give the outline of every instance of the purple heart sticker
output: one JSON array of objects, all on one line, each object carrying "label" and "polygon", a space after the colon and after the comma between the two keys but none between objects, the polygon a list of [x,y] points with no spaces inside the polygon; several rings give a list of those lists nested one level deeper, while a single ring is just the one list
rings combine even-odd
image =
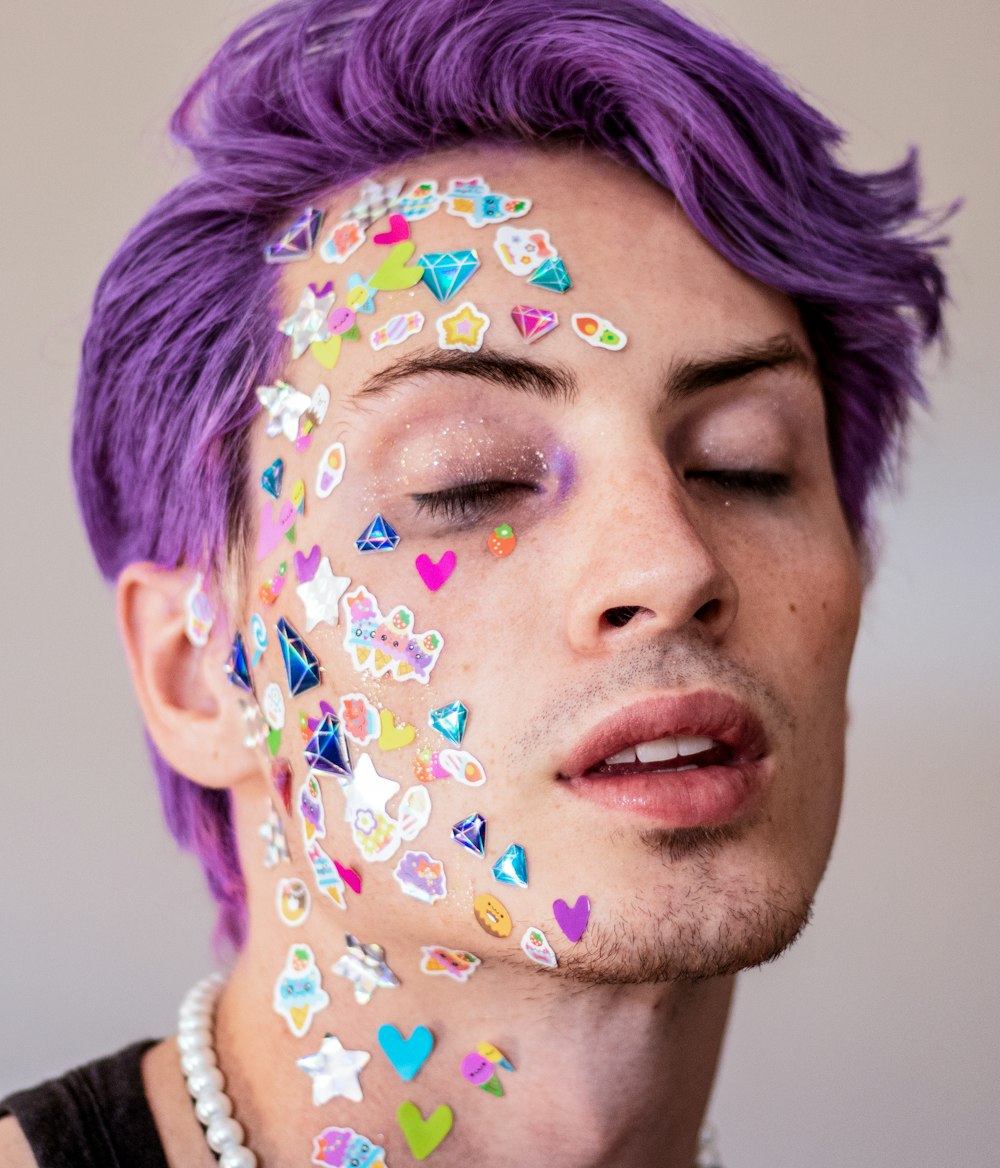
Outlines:
[{"label": "purple heart sticker", "polygon": [[557,923],[569,941],[575,943],[580,940],[588,924],[591,908],[589,897],[580,895],[572,907],[568,905],[566,901],[561,899],[554,901],[552,908]]},{"label": "purple heart sticker", "polygon": [[313,545],[307,557],[300,551],[296,551],[294,557],[294,564],[298,578],[301,583],[307,583],[313,580],[318,570],[320,562],[320,549],[318,545]]}]

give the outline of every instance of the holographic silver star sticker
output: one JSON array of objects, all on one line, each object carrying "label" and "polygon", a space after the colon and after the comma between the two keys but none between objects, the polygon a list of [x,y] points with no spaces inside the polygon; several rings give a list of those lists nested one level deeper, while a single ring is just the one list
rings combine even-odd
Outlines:
[{"label": "holographic silver star sticker", "polygon": [[325,622],[334,626],[338,624],[340,600],[352,580],[347,577],[340,577],[334,574],[328,557],[323,557],[313,579],[296,587],[296,591],[305,606],[306,632],[311,632],[319,622]]},{"label": "holographic silver star sticker", "polygon": [[275,866],[280,861],[289,861],[289,854],[286,836],[281,819],[272,801],[267,821],[259,827],[258,832],[266,845],[264,861],[265,867],[270,868]]},{"label": "holographic silver star sticker", "polygon": [[297,1060],[297,1065],[312,1077],[312,1092],[314,1105],[319,1106],[338,1096],[357,1102],[364,1098],[359,1079],[359,1073],[370,1060],[371,1055],[367,1051],[345,1049],[337,1037],[327,1033],[317,1053]]},{"label": "holographic silver star sticker", "polygon": [[348,953],[339,958],[333,968],[334,973],[347,979],[353,984],[355,999],[361,1005],[369,1002],[376,988],[390,988],[400,985],[399,980],[385,962],[384,948],[376,944],[363,944],[354,935],[346,934]]},{"label": "holographic silver star sticker", "polygon": [[297,391],[286,382],[278,381],[274,386],[259,386],[256,391],[259,402],[268,411],[270,418],[266,430],[268,437],[274,437],[282,433],[293,443],[298,437],[300,418],[311,405],[311,399],[306,395]]},{"label": "holographic silver star sticker", "polygon": [[332,284],[328,282],[321,290],[317,290],[316,285],[311,284],[302,292],[299,304],[295,312],[279,324],[279,330],[292,339],[292,359],[296,359],[306,352],[311,343],[328,341],[332,335],[326,321],[336,299]]}]

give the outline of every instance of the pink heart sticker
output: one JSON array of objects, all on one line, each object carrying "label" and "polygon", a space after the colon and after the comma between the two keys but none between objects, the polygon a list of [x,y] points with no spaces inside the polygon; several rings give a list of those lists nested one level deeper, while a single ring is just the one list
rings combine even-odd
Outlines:
[{"label": "pink heart sticker", "polygon": [[334,867],[347,887],[357,894],[360,894],[361,888],[361,877],[354,869],[344,866],[334,858]]},{"label": "pink heart sticker", "polygon": [[552,904],[553,912],[557,923],[569,941],[575,943],[580,940],[588,924],[591,908],[589,897],[580,895],[572,907],[568,905],[566,901],[558,899]]},{"label": "pink heart sticker", "polygon": [[289,502],[282,504],[276,520],[273,503],[265,502],[261,511],[256,557],[258,561],[263,560],[277,548],[281,539],[295,524],[296,514],[294,506]]},{"label": "pink heart sticker", "polygon": [[415,561],[416,568],[426,586],[432,591],[437,591],[450,577],[456,567],[456,553],[452,550],[447,550],[436,564],[427,554],[420,554]]},{"label": "pink heart sticker", "polygon": [[374,243],[380,245],[391,245],[408,240],[410,236],[409,225],[405,217],[394,213],[389,216],[390,227],[388,231],[375,234],[372,239]]},{"label": "pink heart sticker", "polygon": [[307,583],[313,580],[318,570],[321,558],[319,546],[314,544],[307,557],[300,551],[295,551],[294,562],[298,578],[301,583]]}]

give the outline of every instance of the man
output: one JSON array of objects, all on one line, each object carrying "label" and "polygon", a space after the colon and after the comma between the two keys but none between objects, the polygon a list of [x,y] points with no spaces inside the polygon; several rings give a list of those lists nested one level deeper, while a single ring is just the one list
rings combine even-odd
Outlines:
[{"label": "man", "polygon": [[335,3],[281,5],[236,34],[186,100],[174,126],[202,169],[161,203],[128,239],[102,283],[85,349],[74,453],[81,500],[101,567],[117,582],[122,629],[173,832],[201,856],[236,958],[223,990],[206,985],[184,1007],[179,1036],[90,1073],[89,1085],[112,1080],[117,1116],[73,1125],[81,1080],[14,1099],[2,1127],[12,1163],[54,1163],[59,1139],[93,1161],[198,1164],[405,1162],[690,1165],[738,970],[779,954],[803,927],[833,839],[842,781],[845,688],[863,580],[866,503],[918,388],[913,369],[918,342],[936,335],[944,280],[925,246],[898,232],[913,207],[914,165],[868,179],[843,172],[829,156],[836,132],[750,59],[656,4],[471,6],[425,2],[347,15]]}]

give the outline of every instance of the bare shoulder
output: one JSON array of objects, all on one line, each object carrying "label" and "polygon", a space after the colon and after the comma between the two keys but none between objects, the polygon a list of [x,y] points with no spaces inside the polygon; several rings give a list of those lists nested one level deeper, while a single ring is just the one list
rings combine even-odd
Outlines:
[{"label": "bare shoulder", "polygon": [[37,1163],[15,1117],[8,1116],[0,1120],[0,1168],[37,1168]]}]

